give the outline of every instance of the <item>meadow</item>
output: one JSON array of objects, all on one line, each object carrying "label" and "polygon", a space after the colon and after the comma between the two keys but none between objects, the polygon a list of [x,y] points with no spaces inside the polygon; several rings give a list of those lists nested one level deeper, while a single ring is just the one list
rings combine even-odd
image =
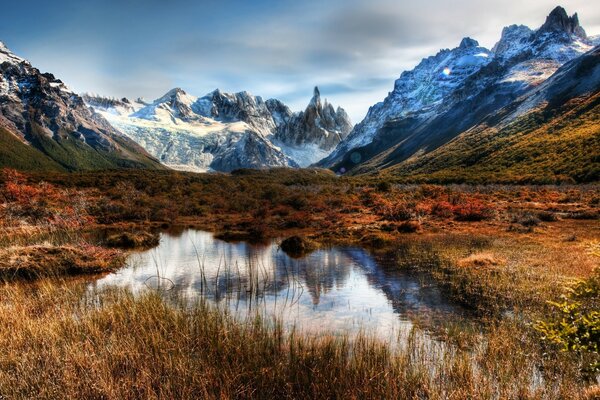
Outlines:
[{"label": "meadow", "polygon": [[[322,170],[235,171],[231,174],[196,174],[165,171],[130,171],[36,175],[3,170],[0,189],[0,271],[4,282],[0,288],[0,395],[9,398],[142,398],[486,398],[597,398],[599,394],[599,331],[600,193],[597,185],[440,185],[409,183],[383,176],[339,177]],[[259,241],[274,238],[298,237],[300,243],[310,243],[306,250],[337,244],[360,245],[375,254],[393,259],[397,268],[417,269],[431,275],[458,302],[472,309],[482,323],[470,330],[449,323],[431,334],[448,344],[440,357],[432,357],[429,349],[416,339],[403,349],[392,349],[367,335],[355,338],[325,334],[312,338],[285,331],[277,321],[252,318],[242,321],[200,300],[168,302],[151,291],[139,297],[125,290],[110,289],[91,295],[84,284],[99,273],[117,270],[133,245],[151,243],[155,231],[179,226],[194,227],[217,233],[222,239]],[[110,241],[89,233],[101,229],[126,233],[131,236]]]}]

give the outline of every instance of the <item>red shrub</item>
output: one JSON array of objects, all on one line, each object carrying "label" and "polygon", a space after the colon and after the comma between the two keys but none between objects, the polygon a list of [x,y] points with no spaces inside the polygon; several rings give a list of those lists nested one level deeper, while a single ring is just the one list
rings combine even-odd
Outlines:
[{"label": "red shrub", "polygon": [[480,221],[490,219],[494,216],[494,209],[488,204],[476,199],[471,199],[464,203],[460,204],[454,207],[454,213],[456,221]]}]

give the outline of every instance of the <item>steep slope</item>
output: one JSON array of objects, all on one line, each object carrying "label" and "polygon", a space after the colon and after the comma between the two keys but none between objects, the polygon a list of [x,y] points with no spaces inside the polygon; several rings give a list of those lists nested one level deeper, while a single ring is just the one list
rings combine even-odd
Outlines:
[{"label": "steep slope", "polygon": [[55,162],[43,153],[35,148],[26,143],[17,135],[0,126],[0,169],[5,167],[29,171],[37,171],[41,170],[48,171],[66,171],[61,165]]},{"label": "steep slope", "polygon": [[477,181],[554,183],[563,181],[570,182],[588,182],[600,180],[600,46],[566,64],[544,83],[497,113],[486,118],[483,122],[463,133],[446,145],[426,154],[414,157],[385,171],[393,174],[407,176],[411,179],[441,182],[448,181]]},{"label": "steep slope", "polygon": [[490,62],[491,51],[479,46],[475,40],[468,38],[464,38],[458,47],[451,50],[447,49],[442,50],[435,55],[424,59],[413,70],[403,72],[400,77],[395,83],[394,88],[382,103],[378,103],[370,108],[364,120],[355,126],[351,133],[339,145],[328,158],[322,161],[319,165],[332,166],[338,163],[350,150],[370,144],[375,138],[379,129],[388,121],[404,118],[410,120],[416,119],[423,122],[449,108],[449,104],[443,101],[449,94],[458,87],[471,75],[478,71]]},{"label": "steep slope", "polygon": [[[205,171],[209,170],[228,171],[239,168],[289,167],[306,166],[330,152],[351,128],[344,110],[333,111],[330,105],[314,99],[315,105],[308,107],[304,113],[294,113],[281,101],[274,99],[264,100],[247,92],[229,93],[216,90],[200,98],[191,96],[181,89],[175,88],[150,104],[135,101],[110,99],[90,95],[84,96],[84,100],[115,127],[122,131],[167,165],[178,170]],[[295,134],[289,141],[283,132]],[[285,128],[293,124],[293,128]]]},{"label": "steep slope", "polygon": [[[578,23],[577,16],[568,17],[565,10],[558,6],[548,17],[540,29],[533,31],[526,27],[513,25],[504,29],[502,36],[493,53],[485,51],[487,61],[476,64],[445,90],[439,90],[445,74],[452,75],[452,67],[444,67],[445,61],[427,69],[429,58],[425,60],[410,74],[429,78],[422,78],[423,86],[418,93],[433,91],[436,95],[434,103],[423,103],[415,100],[413,89],[406,89],[397,82],[395,91],[382,103],[373,107],[365,120],[355,128],[346,141],[342,142],[330,157],[320,163],[341,172],[363,173],[375,169],[383,169],[434,150],[448,143],[458,135],[477,125],[486,118],[535,88],[553,74],[562,64],[592,49],[592,43]],[[462,43],[460,47],[450,51],[450,60],[460,59]],[[368,134],[363,134],[356,129],[369,125]],[[401,101],[407,98],[412,101]]]},{"label": "steep slope", "polygon": [[[22,167],[23,165],[44,167],[58,165],[63,170],[81,170],[123,168],[162,168],[158,162],[139,146],[116,130],[101,117],[86,107],[81,97],[71,91],[59,80],[49,73],[41,73],[27,61],[15,55],[0,41],[0,115],[1,125],[24,145],[36,150],[24,151],[23,154],[3,157],[2,163],[6,166]],[[5,133],[3,139],[12,142],[15,152],[24,149]],[[23,159],[29,157],[40,157],[39,161]],[[53,160],[50,164],[46,160]]]}]

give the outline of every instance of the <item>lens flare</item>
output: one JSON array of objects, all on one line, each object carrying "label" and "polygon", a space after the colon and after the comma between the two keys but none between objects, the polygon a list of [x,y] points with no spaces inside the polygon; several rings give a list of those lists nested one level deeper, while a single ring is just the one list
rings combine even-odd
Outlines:
[{"label": "lens flare", "polygon": [[449,67],[445,67],[442,72],[445,76],[449,76],[451,73],[451,69]]}]

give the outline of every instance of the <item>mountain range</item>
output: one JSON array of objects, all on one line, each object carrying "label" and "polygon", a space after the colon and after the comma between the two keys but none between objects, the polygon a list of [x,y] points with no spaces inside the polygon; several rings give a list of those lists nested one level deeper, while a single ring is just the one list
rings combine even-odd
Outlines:
[{"label": "mountain range", "polygon": [[[596,102],[600,88],[598,72],[598,38],[589,38],[579,23],[577,14],[569,17],[563,8],[558,7],[551,12],[542,26],[537,30],[515,25],[504,28],[499,42],[489,51],[472,39],[465,37],[457,48],[442,50],[434,56],[426,58],[415,68],[402,74],[385,100],[371,107],[367,115],[320,165],[342,173],[360,174],[386,171],[396,176],[413,177],[423,180],[524,180],[542,181],[565,180],[598,180],[600,121]],[[564,149],[573,149],[568,154],[561,154]],[[549,129],[553,134],[543,140]],[[582,146],[589,150],[578,154]],[[544,158],[538,153],[544,148]]]},{"label": "mountain range", "polygon": [[171,168],[200,172],[211,170],[225,172],[241,168],[285,167],[303,167],[314,163],[330,153],[341,140],[345,138],[352,128],[348,115],[342,108],[335,109],[326,100],[322,101],[319,89],[315,87],[313,95],[305,111],[295,113],[279,100],[274,99],[264,100],[247,92],[227,93],[217,90],[199,98],[190,95],[180,88],[175,88],[152,102],[109,99],[91,95],[83,95],[84,101],[117,129],[136,142]]},{"label": "mountain range", "polygon": [[412,70],[403,72],[386,98],[370,108],[364,119],[353,127],[345,110],[327,103],[316,86],[305,110],[296,113],[278,99],[264,100],[247,92],[229,93],[216,90],[202,97],[194,97],[178,87],[150,103],[140,99],[117,99],[88,94],[78,95],[51,74],[41,72],[0,44],[0,165],[26,169],[78,170],[120,168],[170,168],[193,171],[231,171],[238,168],[299,167],[315,166],[329,168],[340,174],[380,174],[420,181],[445,182],[469,181],[494,182],[587,182],[600,180],[600,37],[588,37],[576,14],[571,16],[561,7],[556,7],[537,30],[519,24],[504,27],[498,42],[489,50],[467,36],[456,48],[443,50],[424,59]]}]

